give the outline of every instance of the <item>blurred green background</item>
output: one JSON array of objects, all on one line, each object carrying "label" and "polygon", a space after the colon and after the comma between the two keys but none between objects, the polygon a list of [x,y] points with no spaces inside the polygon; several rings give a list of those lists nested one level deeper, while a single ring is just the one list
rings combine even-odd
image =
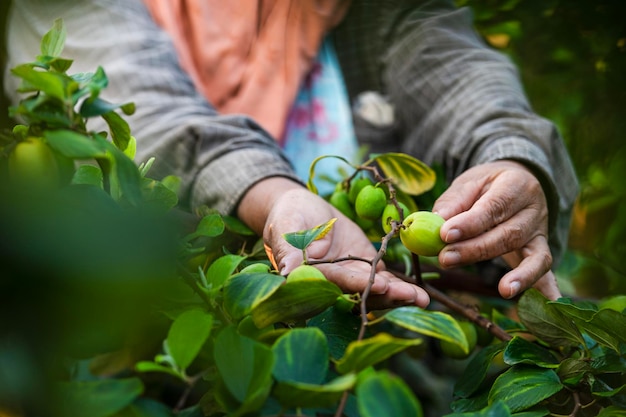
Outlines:
[{"label": "blurred green background", "polygon": [[[626,258],[626,244],[623,238],[626,234],[626,168],[626,34],[626,0],[545,0],[455,0],[459,6],[468,6],[473,9],[477,28],[489,44],[512,57],[518,65],[528,95],[535,110],[557,124],[566,142],[581,184],[581,193],[574,215],[569,250],[558,271],[564,290],[584,296],[597,297],[619,292],[626,293],[626,268],[620,262]],[[10,126],[6,98],[0,97],[0,127]],[[0,2],[3,24],[9,2]],[[5,47],[3,41],[0,51],[0,64],[4,63]]]}]

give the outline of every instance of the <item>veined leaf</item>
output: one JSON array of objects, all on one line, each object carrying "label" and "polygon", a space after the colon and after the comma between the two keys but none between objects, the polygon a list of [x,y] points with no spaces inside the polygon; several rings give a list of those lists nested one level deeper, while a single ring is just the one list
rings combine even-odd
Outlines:
[{"label": "veined leaf", "polygon": [[522,411],[535,405],[560,391],[563,387],[555,371],[548,369],[544,369],[528,366],[514,366],[505,372],[496,379],[491,389],[489,396],[489,403],[493,403],[499,400],[508,406],[512,412]]},{"label": "veined leaf", "polygon": [[459,397],[466,398],[474,394],[480,387],[495,356],[504,350],[507,345],[506,341],[501,343],[487,346],[479,350],[470,360],[461,376],[456,382],[454,390],[454,395]]},{"label": "veined leaf", "polygon": [[89,381],[76,381],[59,383],[57,387],[58,400],[62,411],[60,415],[71,417],[81,417],[87,415],[95,417],[105,417],[110,416],[121,410],[133,402],[143,391],[143,384],[139,378],[129,378],[125,379],[109,379]]},{"label": "veined leaf", "polygon": [[383,371],[368,375],[358,382],[356,389],[357,402],[359,411],[363,417],[400,416],[422,417],[423,413],[420,404],[408,386],[399,377],[392,375],[386,371]]},{"label": "veined leaf", "polygon": [[620,343],[626,343],[626,315],[610,309],[606,309],[598,310],[595,305],[587,305],[579,303],[574,304],[571,300],[563,298],[558,300],[549,302],[549,304],[554,305],[559,311],[573,320],[579,328],[590,336],[599,343],[612,349],[617,352],[620,352]]},{"label": "veined leaf", "polygon": [[358,372],[370,366],[372,366],[402,351],[411,346],[422,344],[422,339],[406,339],[396,338],[386,333],[379,333],[372,337],[362,340],[355,341],[349,344],[343,358],[336,363],[336,368],[339,373]]},{"label": "veined leaf", "polygon": [[349,161],[341,156],[331,155],[323,155],[314,159],[311,164],[309,170],[309,177],[307,183],[307,187],[312,193],[318,194],[318,190],[314,183],[315,173],[315,167],[318,162],[324,159],[329,158],[334,158],[339,159],[346,163],[346,164],[351,165]]},{"label": "veined leaf", "polygon": [[69,85],[73,82],[70,78],[63,74],[40,71],[35,69],[29,64],[22,64],[11,69],[12,73],[23,80],[26,84],[20,87],[20,91],[40,91],[51,97],[55,98],[62,101],[65,101],[69,92]]},{"label": "veined leaf", "polygon": [[333,225],[337,219],[332,217],[328,222],[314,227],[315,228],[289,233],[285,233],[283,236],[287,242],[298,249],[303,250],[307,248],[313,241],[321,239],[331,230]]},{"label": "veined leaf", "polygon": [[60,18],[55,20],[52,27],[43,37],[40,46],[41,54],[53,57],[57,57],[60,56],[64,48],[66,37],[66,28],[63,19]]},{"label": "veined leaf", "polygon": [[511,413],[508,407],[501,401],[496,401],[494,403],[479,411],[474,412],[454,413],[445,415],[444,417],[510,417]]},{"label": "veined leaf", "polygon": [[419,195],[432,189],[436,181],[436,175],[435,171],[418,159],[403,153],[383,153],[372,157],[371,161],[375,161],[384,173],[386,177],[390,179],[395,186],[404,192],[411,195]]},{"label": "veined leaf", "polygon": [[242,403],[252,400],[260,402],[269,391],[269,387],[272,383],[271,374],[274,364],[274,355],[271,349],[263,344],[238,334],[234,327],[230,326],[223,329],[216,337],[214,349],[214,359],[219,372],[225,385],[234,398]]},{"label": "veined leaf", "polygon": [[87,159],[103,157],[107,154],[104,147],[89,137],[79,133],[68,130],[46,130],[44,134],[48,144],[56,151],[65,156],[70,158],[83,159]]},{"label": "veined leaf", "polygon": [[322,384],[310,384],[299,382],[279,381],[273,391],[273,395],[277,398],[282,405],[286,407],[309,407],[314,408],[325,407],[329,407],[337,404],[344,392],[351,389],[355,385],[357,378],[355,374],[347,374],[334,379],[328,383]]},{"label": "veined leaf", "polygon": [[198,309],[191,309],[178,316],[172,324],[169,330],[167,338],[167,343],[171,355],[180,369],[184,370],[190,365],[197,355],[210,334],[213,323],[213,316],[205,311]]},{"label": "veined leaf", "polygon": [[272,347],[275,359],[273,374],[277,381],[284,381],[308,384],[322,384],[326,377],[327,371],[327,365],[329,354],[327,341],[325,336],[322,331],[316,328],[298,328],[290,331],[279,338]]},{"label": "veined leaf", "polygon": [[503,360],[509,365],[523,364],[533,364],[539,367],[548,368],[557,368],[560,362],[550,351],[538,345],[528,341],[516,335],[508,344],[504,352]]},{"label": "veined leaf", "polygon": [[313,279],[303,279],[283,284],[267,299],[260,303],[257,307],[252,310],[252,317],[257,327],[261,328],[282,321],[290,321],[309,318],[320,313],[336,302],[336,298],[343,293],[337,285],[327,280]]},{"label": "veined leaf", "polygon": [[562,313],[557,306],[548,303],[548,300],[537,289],[528,289],[521,297],[518,304],[518,314],[523,324],[535,335],[542,340],[554,347],[584,345],[585,341],[574,321]]},{"label": "veined leaf", "polygon": [[307,326],[312,327],[316,327],[322,330],[328,339],[330,357],[337,360],[344,356],[346,348],[352,341],[357,339],[359,333],[361,321],[360,317],[349,312],[341,311],[334,305],[323,312],[313,317],[308,321]]},{"label": "veined leaf", "polygon": [[239,265],[246,257],[240,255],[228,254],[216,259],[210,266],[206,274],[209,285],[213,291],[219,290],[233,273]]},{"label": "veined leaf", "polygon": [[196,227],[195,232],[191,234],[195,237],[201,236],[210,237],[214,237],[218,236],[222,234],[225,228],[225,224],[222,217],[219,213],[215,212],[216,213],[210,213],[204,216],[200,221]]},{"label": "veined leaf", "polygon": [[118,149],[122,151],[126,150],[131,136],[130,132],[130,128],[127,122],[118,114],[114,111],[110,111],[101,115],[108,124],[113,142]]},{"label": "veined leaf", "polygon": [[448,314],[442,312],[426,310],[416,307],[409,306],[394,309],[385,314],[380,320],[384,319],[404,328],[415,332],[450,342],[458,345],[467,352],[469,349],[468,343],[464,333],[456,320]]},{"label": "veined leaf", "polygon": [[285,281],[284,277],[275,274],[267,273],[240,273],[234,275],[228,279],[224,285],[224,308],[233,319],[238,320],[248,314],[262,302],[272,295]]}]

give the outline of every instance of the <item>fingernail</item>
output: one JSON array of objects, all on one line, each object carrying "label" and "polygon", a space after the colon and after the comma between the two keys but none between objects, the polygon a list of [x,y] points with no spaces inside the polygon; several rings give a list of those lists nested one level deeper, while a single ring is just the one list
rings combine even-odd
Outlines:
[{"label": "fingernail", "polygon": [[519,292],[521,288],[521,285],[519,281],[513,281],[509,286],[510,290],[510,294],[509,298],[512,298],[516,296]]},{"label": "fingernail", "polygon": [[460,230],[456,229],[450,229],[446,235],[445,238],[446,243],[452,243],[457,241],[461,239],[461,234]]},{"label": "fingernail", "polygon": [[449,250],[444,253],[443,257],[442,262],[445,266],[453,266],[460,263],[461,259],[460,255],[457,251],[453,250]]}]

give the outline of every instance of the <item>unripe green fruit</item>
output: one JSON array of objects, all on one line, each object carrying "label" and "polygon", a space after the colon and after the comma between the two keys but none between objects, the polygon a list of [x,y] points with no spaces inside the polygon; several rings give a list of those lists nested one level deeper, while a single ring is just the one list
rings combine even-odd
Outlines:
[{"label": "unripe green fruit", "polygon": [[441,340],[440,345],[443,353],[448,357],[455,359],[466,359],[473,351],[477,342],[477,335],[475,325],[468,321],[460,321],[458,322],[467,340],[469,349],[467,353],[463,351],[459,345],[446,340]]},{"label": "unripe green fruit", "polygon": [[259,262],[255,263],[253,263],[249,265],[248,265],[241,270],[240,273],[268,273],[271,271],[271,267],[265,263]]},{"label": "unripe green fruit", "polygon": [[343,294],[339,296],[338,296],[335,304],[335,308],[340,311],[345,312],[352,312],[355,307],[358,303],[353,300],[348,294]]},{"label": "unripe green fruit", "polygon": [[310,278],[319,279],[326,279],[323,273],[318,269],[311,265],[302,264],[293,269],[287,276],[287,281],[293,281],[301,279],[312,279]]},{"label": "unripe green fruit", "polygon": [[367,177],[358,177],[351,181],[348,193],[349,199],[352,204],[354,204],[358,195],[363,188],[368,185],[374,185],[373,181]]},{"label": "unripe green fruit", "polygon": [[444,224],[445,220],[437,214],[427,211],[417,211],[407,216],[403,222],[404,228],[400,229],[400,238],[403,244],[412,252],[421,256],[437,256],[446,244],[440,237],[440,227]]},{"label": "unripe green fruit", "polygon": [[59,172],[56,159],[53,152],[47,144],[40,139],[32,137],[18,143],[10,155],[8,162],[8,168],[11,179],[22,186],[29,186],[39,188],[53,188],[59,186]]},{"label": "unripe green fruit", "polygon": [[356,218],[356,213],[352,204],[349,200],[348,193],[344,190],[335,190],[331,195],[329,199],[329,203],[347,217],[353,220]]},{"label": "unripe green fruit", "polygon": [[355,208],[357,216],[366,219],[375,220],[380,218],[387,203],[387,199],[383,189],[372,185],[365,185],[359,193],[355,202]]},{"label": "unripe green fruit", "polygon": [[[381,224],[385,234],[389,233],[391,230],[391,220],[400,221],[400,215],[397,208],[393,203],[388,203],[383,211]],[[398,202],[398,205],[402,208],[403,212],[403,217],[407,217],[410,213],[408,207],[404,203]]]}]

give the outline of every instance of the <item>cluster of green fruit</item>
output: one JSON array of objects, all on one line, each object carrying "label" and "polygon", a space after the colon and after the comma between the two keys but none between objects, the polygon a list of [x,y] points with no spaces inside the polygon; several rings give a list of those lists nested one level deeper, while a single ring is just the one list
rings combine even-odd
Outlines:
[{"label": "cluster of green fruit", "polygon": [[426,256],[437,256],[445,244],[440,236],[440,229],[444,222],[442,217],[429,211],[419,211],[417,206],[411,197],[396,190],[396,202],[390,199],[389,189],[384,182],[376,183],[370,178],[366,176],[357,176],[350,181],[345,181],[338,183],[336,188],[329,198],[329,202],[343,214],[359,225],[369,236],[379,240],[382,236],[391,233],[393,221],[401,224],[396,230],[404,247],[417,255]]}]

